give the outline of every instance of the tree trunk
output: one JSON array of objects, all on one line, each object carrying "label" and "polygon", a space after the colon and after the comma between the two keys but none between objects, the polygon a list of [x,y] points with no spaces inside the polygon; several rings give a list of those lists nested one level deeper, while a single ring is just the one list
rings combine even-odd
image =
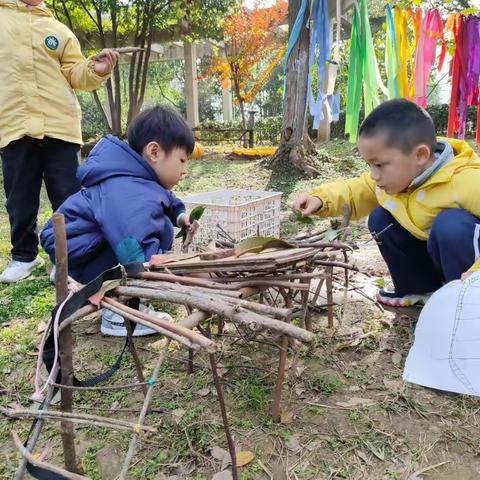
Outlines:
[{"label": "tree trunk", "polygon": [[[271,167],[281,160],[286,160],[305,174],[309,176],[317,176],[319,172],[315,165],[314,156],[316,152],[314,144],[308,135],[306,121],[309,44],[309,30],[305,27],[309,12],[307,7],[302,22],[302,27],[299,38],[287,61],[285,87],[284,110],[280,146],[270,162]],[[290,0],[288,12],[289,30],[291,34],[302,0]]]}]

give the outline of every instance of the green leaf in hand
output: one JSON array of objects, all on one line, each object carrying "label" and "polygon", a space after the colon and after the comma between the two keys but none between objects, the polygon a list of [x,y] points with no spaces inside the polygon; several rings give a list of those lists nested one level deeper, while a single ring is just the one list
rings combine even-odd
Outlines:
[{"label": "green leaf in hand", "polygon": [[[192,224],[194,220],[199,220],[202,216],[207,206],[203,205],[199,205],[190,211],[189,218],[190,223]],[[184,242],[187,234],[185,230],[182,228],[177,234],[175,238],[182,238],[182,242]]]},{"label": "green leaf in hand", "polygon": [[295,213],[295,221],[296,221],[302,224],[309,225],[313,225],[314,223],[313,219],[311,217],[305,216],[299,213]]},{"label": "green leaf in hand", "polygon": [[206,208],[206,206],[205,205],[201,205],[196,207],[190,212],[189,219],[191,223],[195,220],[197,220],[198,221],[202,216]]}]

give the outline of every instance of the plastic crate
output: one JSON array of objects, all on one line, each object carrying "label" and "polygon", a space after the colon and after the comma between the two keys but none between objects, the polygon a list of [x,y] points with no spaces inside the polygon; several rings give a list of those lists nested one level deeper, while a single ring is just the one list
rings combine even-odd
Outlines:
[{"label": "plastic crate", "polygon": [[278,237],[280,233],[280,213],[282,192],[229,190],[220,190],[186,197],[182,198],[188,212],[200,205],[205,205],[206,208],[200,220],[200,228],[194,240],[194,247],[199,245],[206,244],[214,240],[225,240],[225,235],[221,232],[222,228],[236,243],[251,236],[271,236]]}]

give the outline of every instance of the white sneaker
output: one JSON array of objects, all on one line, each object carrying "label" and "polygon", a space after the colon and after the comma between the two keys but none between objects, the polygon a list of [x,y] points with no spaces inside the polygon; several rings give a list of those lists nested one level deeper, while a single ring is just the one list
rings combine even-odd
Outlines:
[{"label": "white sneaker", "polygon": [[[124,322],[124,318],[120,315],[115,313],[105,308],[102,311],[101,333],[104,335],[120,337],[127,337],[127,331]],[[151,315],[154,315],[164,320],[173,322],[172,318],[169,314],[162,312],[155,312],[152,307],[147,307],[141,304],[140,306],[140,310]],[[133,337],[150,335],[158,333],[154,330],[138,323],[133,333]]]},{"label": "white sneaker", "polygon": [[37,256],[36,259],[30,262],[23,262],[15,260],[11,260],[0,276],[0,283],[15,283],[30,276],[35,268],[43,265],[44,261],[41,257]]}]

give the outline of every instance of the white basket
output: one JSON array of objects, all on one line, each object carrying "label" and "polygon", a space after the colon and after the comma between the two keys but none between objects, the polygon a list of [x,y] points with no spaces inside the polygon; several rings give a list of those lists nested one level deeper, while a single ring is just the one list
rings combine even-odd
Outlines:
[{"label": "white basket", "polygon": [[197,206],[202,205],[207,206],[200,220],[200,228],[194,239],[194,247],[199,245],[206,244],[213,240],[225,240],[225,236],[221,230],[222,229],[236,242],[256,235],[280,237],[280,224],[281,192],[229,190],[219,190],[186,197],[182,199],[188,212]]}]

